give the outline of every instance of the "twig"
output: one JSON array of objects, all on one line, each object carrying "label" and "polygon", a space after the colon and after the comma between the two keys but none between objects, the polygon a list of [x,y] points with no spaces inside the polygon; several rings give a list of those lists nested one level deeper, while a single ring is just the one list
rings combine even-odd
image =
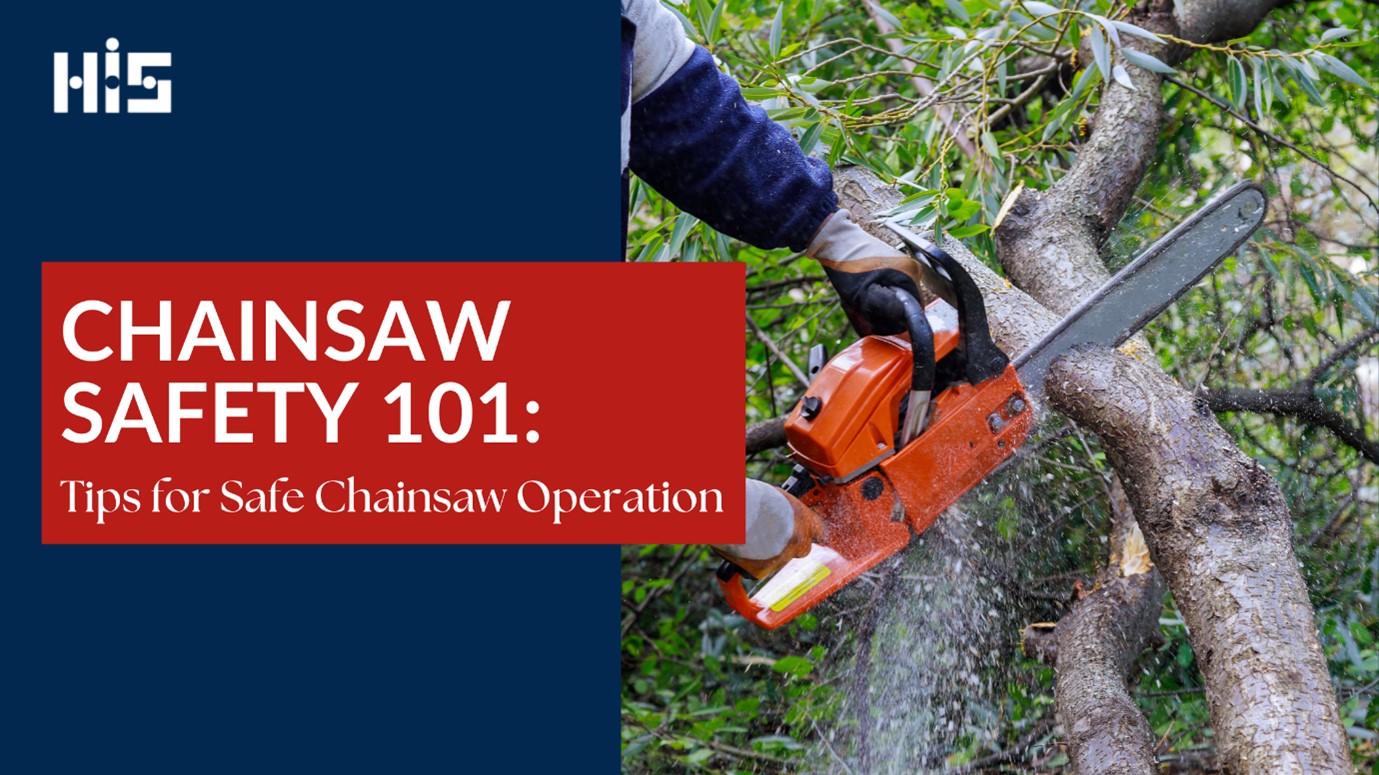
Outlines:
[{"label": "twig", "polygon": [[1308,385],[1278,389],[1209,389],[1202,394],[1212,412],[1239,412],[1266,413],[1294,417],[1310,424],[1326,428],[1372,463],[1379,464],[1379,441],[1365,437],[1364,429],[1351,424],[1345,417],[1322,404]]},{"label": "twig", "polygon": [[951,771],[952,775],[966,775],[990,768],[1019,761],[1033,744],[1051,731],[1054,721],[1047,719],[1042,719],[1033,729],[1007,750],[998,752],[973,761],[961,767]]},{"label": "twig", "polygon": [[816,734],[823,743],[826,749],[841,768],[845,772],[849,775],[853,775],[854,772],[835,750],[829,740],[819,728],[815,720],[811,717],[810,722]]},{"label": "twig", "polygon": [[[910,74],[910,78],[917,91],[924,97],[931,97],[936,90],[934,83],[927,78],[916,73],[914,63],[901,55],[903,44],[893,36],[895,29],[877,10],[877,0],[865,0],[864,5],[877,30],[883,37],[887,47],[893,54],[901,59],[901,67]],[[934,111],[940,122],[958,147],[967,158],[972,159],[980,158],[975,144],[969,136],[965,125],[955,121],[951,109],[943,106],[937,106]]]},{"label": "twig", "polygon": [[689,562],[682,562],[692,545],[683,545],[670,566],[676,569],[672,575],[670,584],[652,589],[638,606],[632,610],[622,623],[621,630],[621,636],[625,638],[628,632],[636,622],[639,616],[646,611],[650,604],[668,589],[675,587],[679,580],[693,563]]},{"label": "twig", "polygon": [[697,739],[697,742],[709,748],[738,757],[750,759],[783,767],[790,763],[786,760],[781,758],[715,741],[711,739]]},{"label": "twig", "polygon": [[1304,380],[1303,384],[1310,386],[1315,384],[1327,371],[1368,341],[1379,336],[1379,324],[1372,324],[1369,328],[1339,347],[1319,363],[1308,375]]}]

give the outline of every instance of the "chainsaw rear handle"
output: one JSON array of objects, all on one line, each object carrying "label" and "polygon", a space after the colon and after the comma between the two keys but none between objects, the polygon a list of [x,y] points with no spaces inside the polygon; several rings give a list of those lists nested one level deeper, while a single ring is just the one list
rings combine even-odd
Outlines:
[{"label": "chainsaw rear handle", "polygon": [[932,391],[936,380],[936,366],[933,333],[922,305],[916,297],[902,288],[874,285],[870,290],[867,298],[868,312],[904,323],[909,334],[913,356],[912,379],[911,391]]}]

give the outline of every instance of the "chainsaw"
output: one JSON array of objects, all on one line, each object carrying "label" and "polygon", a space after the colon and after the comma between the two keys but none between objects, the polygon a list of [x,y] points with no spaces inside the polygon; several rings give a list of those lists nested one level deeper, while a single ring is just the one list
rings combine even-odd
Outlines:
[{"label": "chainsaw", "polygon": [[862,337],[828,361],[820,344],[810,353],[808,390],[787,416],[784,430],[795,468],[781,487],[819,514],[826,528],[824,544],[814,544],[807,555],[793,559],[749,593],[743,583],[745,571],[726,559],[716,572],[727,602],[741,615],[763,628],[774,629],[796,618],[902,548],[932,525],[938,516],[1012,457],[1034,427],[1031,392],[1039,392],[1052,361],[1075,346],[1118,346],[1163,311],[1247,240],[1264,218],[1266,198],[1253,183],[1239,183],[1212,200],[1127,265],[1030,348],[1011,360],[990,338],[982,294],[964,268],[943,250],[898,225],[886,223],[917,260],[942,279],[951,292],[925,306],[908,291],[877,286],[872,292],[894,294],[907,333]]}]

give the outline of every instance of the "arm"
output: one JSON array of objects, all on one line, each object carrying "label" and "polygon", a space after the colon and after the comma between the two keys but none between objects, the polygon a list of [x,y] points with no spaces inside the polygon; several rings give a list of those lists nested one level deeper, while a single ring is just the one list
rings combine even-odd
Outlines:
[{"label": "arm", "polygon": [[866,301],[872,285],[901,287],[918,297],[924,269],[919,263],[873,237],[852,222],[847,212],[838,210],[829,168],[822,160],[806,157],[788,131],[743,98],[737,82],[717,70],[709,53],[686,38],[678,20],[656,0],[626,0],[623,14],[636,25],[631,91],[629,168],[664,196],[719,231],[764,249],[788,247],[820,260],[858,333],[897,333],[905,329],[882,310],[870,308]]},{"label": "arm", "polygon": [[745,101],[735,80],[718,71],[709,52],[687,40],[678,20],[656,0],[628,0],[623,12],[637,27],[633,60],[629,168],[673,203],[722,232],[762,248],[806,249],[822,224],[838,208],[830,171],[822,160],[806,158],[789,132]]}]

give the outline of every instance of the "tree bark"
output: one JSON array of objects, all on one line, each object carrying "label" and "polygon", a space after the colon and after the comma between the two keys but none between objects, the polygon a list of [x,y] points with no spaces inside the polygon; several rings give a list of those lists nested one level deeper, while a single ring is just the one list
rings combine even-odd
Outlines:
[{"label": "tree bark", "polygon": [[1198,411],[1192,397],[1157,370],[1121,354],[1097,350],[1069,354],[1055,363],[1047,381],[1052,406],[1099,435],[1109,459],[1122,478],[1157,566],[1161,569],[1187,625],[1204,681],[1221,763],[1235,773],[1346,772],[1351,770],[1349,751],[1308,596],[1292,547],[1292,522],[1278,485],[1235,446],[1210,413]]}]

